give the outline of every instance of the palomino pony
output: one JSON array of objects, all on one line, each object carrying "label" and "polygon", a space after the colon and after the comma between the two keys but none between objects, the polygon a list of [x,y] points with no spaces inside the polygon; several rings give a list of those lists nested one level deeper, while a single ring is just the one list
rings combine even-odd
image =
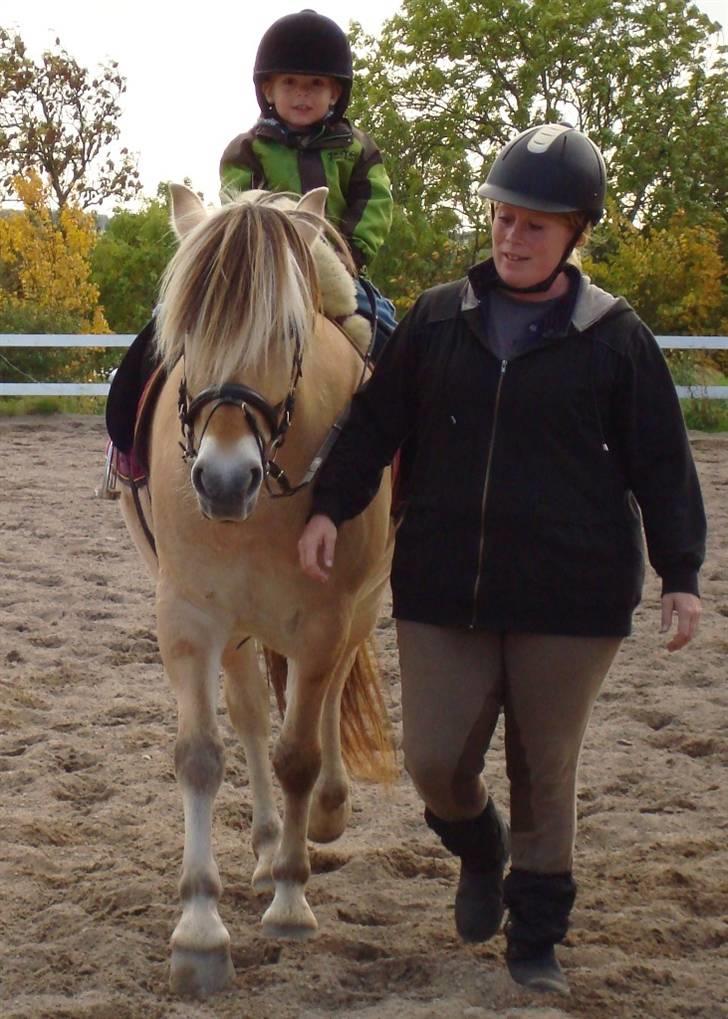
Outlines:
[{"label": "palomino pony", "polygon": [[[220,670],[229,714],[246,754],[252,794],[252,843],[257,862],[251,879],[255,890],[274,893],[262,920],[264,934],[285,938],[305,939],[318,926],[304,895],[310,871],[306,837],[325,842],[340,836],[350,815],[349,781],[341,757],[355,750],[373,778],[391,777],[392,757],[373,655],[366,649],[388,580],[392,543],[389,485],[385,483],[367,510],[342,528],[331,578],[323,586],[306,577],[298,565],[297,542],[309,512],[309,488],[298,486],[362,377],[363,361],[341,329],[321,315],[318,276],[311,250],[321,239],[326,188],[310,193],[288,210],[272,197],[253,193],[210,213],[188,188],[172,186],[172,220],[181,242],[164,278],[157,346],[168,372],[151,426],[149,487],[141,505],[124,489],[121,502],[126,524],[155,578],[158,637],[163,662],[177,698],[179,722],[174,764],[184,806],[185,835],[180,892],[183,913],[171,937],[171,986],[178,993],[202,997],[226,986],[233,974],[228,933],[217,912],[221,885],[211,840],[213,803],[223,775],[223,749],[216,718]],[[269,688],[259,659],[262,647],[287,667],[284,718],[270,761]],[[283,793],[282,823],[274,801],[273,770]]]}]

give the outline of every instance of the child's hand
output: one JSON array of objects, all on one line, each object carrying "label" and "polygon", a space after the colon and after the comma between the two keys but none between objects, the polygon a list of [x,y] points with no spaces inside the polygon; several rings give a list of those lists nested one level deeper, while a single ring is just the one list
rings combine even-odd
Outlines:
[{"label": "child's hand", "polygon": [[320,582],[325,582],[329,579],[330,571],[333,566],[335,548],[337,537],[337,528],[330,518],[322,514],[316,514],[309,520],[298,542],[299,561],[302,569],[308,576]]}]

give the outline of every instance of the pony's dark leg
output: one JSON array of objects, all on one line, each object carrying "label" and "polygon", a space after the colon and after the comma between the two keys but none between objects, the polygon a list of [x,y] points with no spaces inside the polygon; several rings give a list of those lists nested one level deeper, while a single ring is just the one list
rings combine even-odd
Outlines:
[{"label": "pony's dark leg", "polygon": [[329,669],[307,667],[289,660],[286,714],[273,755],[273,765],[284,795],[283,828],[280,846],[273,863],[274,897],[262,920],[263,930],[267,936],[302,940],[314,933],[318,924],[305,898],[305,886],[311,873],[307,845],[308,818],[312,791],[321,767],[320,729],[323,704],[331,674]]},{"label": "pony's dark leg", "polygon": [[157,593],[158,634],[162,657],[177,698],[178,710],[178,732],[175,750],[175,769],[182,796],[184,812],[185,836],[180,892],[182,915],[171,937],[172,949],[170,983],[175,993],[203,998],[227,986],[233,975],[229,935],[218,914],[221,884],[212,849],[212,819],[214,800],[223,777],[223,750],[216,719],[220,663],[224,640],[218,626],[188,603],[176,597],[161,577]]},{"label": "pony's dark leg", "polygon": [[346,659],[333,678],[328,688],[323,705],[321,728],[322,757],[321,768],[314,788],[309,815],[308,835],[312,840],[323,843],[332,841],[339,837],[345,829],[351,814],[350,781],[342,758],[341,727],[341,699],[344,686],[356,654],[355,649]]},{"label": "pony's dark leg", "polygon": [[[313,793],[309,819],[309,838],[319,842],[333,841],[343,833],[351,815],[350,783],[342,752],[341,715],[342,694],[360,650],[375,627],[383,594],[388,581],[389,572],[382,569],[380,578],[358,599],[349,625],[348,638],[350,651],[343,655],[329,685],[324,702],[321,730],[322,738],[322,760],[321,769]],[[378,683],[378,674],[367,667],[372,682]]]},{"label": "pony's dark leg", "polygon": [[269,892],[273,890],[272,868],[274,856],[280,841],[281,823],[274,797],[272,770],[269,757],[270,722],[269,690],[258,660],[257,644],[250,637],[241,645],[235,642],[229,645],[223,657],[223,667],[225,671],[225,694],[229,715],[243,746],[245,754],[252,797],[252,843],[257,862],[252,879],[253,889],[258,892]]}]

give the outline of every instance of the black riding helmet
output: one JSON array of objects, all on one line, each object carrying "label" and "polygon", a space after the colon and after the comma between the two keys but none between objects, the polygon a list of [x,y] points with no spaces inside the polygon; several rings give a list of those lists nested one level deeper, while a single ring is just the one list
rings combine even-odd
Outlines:
[{"label": "black riding helmet", "polygon": [[505,146],[496,158],[483,185],[478,190],[479,195],[492,201],[549,213],[584,213],[584,224],[575,233],[560,262],[549,278],[528,288],[507,287],[517,292],[538,292],[548,290],[570,256],[587,223],[596,225],[603,216],[606,193],[606,168],[600,151],[586,135],[566,124],[546,124],[533,127],[523,132]]},{"label": "black riding helmet", "polygon": [[348,40],[341,28],[332,20],[308,8],[297,13],[282,17],[271,25],[262,37],[255,59],[253,78],[257,97],[261,111],[267,115],[271,110],[262,90],[262,80],[273,74],[322,75],[336,79],[343,90],[333,109],[333,117],[337,120],[343,116],[349,103],[353,77],[352,56]]},{"label": "black riding helmet", "polygon": [[583,212],[593,224],[597,224],[603,215],[606,192],[606,168],[600,151],[588,137],[573,127],[563,124],[544,124],[525,130],[502,149],[492,166],[485,182],[478,191],[481,196],[495,201],[546,212]]}]

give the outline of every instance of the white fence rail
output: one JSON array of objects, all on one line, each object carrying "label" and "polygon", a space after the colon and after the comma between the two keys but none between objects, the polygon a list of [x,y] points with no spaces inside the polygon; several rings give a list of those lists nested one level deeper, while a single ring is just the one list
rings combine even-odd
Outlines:
[{"label": "white fence rail", "polygon": [[[90,335],[86,334],[0,334],[0,352],[2,348],[22,347],[29,348],[88,347],[108,348],[113,347],[127,348],[135,335],[109,334]],[[15,395],[19,396],[38,395],[65,396],[106,396],[109,390],[109,383],[54,383],[29,380],[24,382],[14,383],[0,382],[0,396]],[[662,349],[728,349],[728,337],[706,336],[694,337],[658,336],[657,340]],[[676,387],[678,396],[686,398],[728,399],[728,386],[681,385]],[[4,360],[0,354],[0,369]]]},{"label": "white fence rail", "polygon": [[[108,348],[112,347],[127,348],[134,339],[134,335],[118,334],[0,334],[0,370],[3,365],[2,348],[10,347],[37,348],[85,347]],[[59,396],[107,396],[110,387],[108,383],[54,383],[29,380],[18,383],[10,383],[0,382],[0,396],[14,395],[19,396],[44,395]]]}]

